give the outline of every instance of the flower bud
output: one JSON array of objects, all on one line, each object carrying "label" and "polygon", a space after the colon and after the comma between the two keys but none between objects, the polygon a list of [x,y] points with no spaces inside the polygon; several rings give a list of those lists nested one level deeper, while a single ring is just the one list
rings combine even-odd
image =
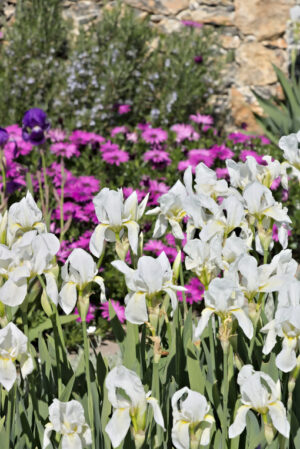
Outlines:
[{"label": "flower bud", "polygon": [[51,317],[53,313],[52,307],[50,302],[49,301],[48,296],[44,288],[41,297],[41,304],[44,311],[48,317]]},{"label": "flower bud", "polygon": [[84,296],[81,291],[79,293],[77,305],[77,306],[81,320],[84,321],[86,320],[87,312],[88,314],[89,304],[89,295],[85,294]]},{"label": "flower bud", "polygon": [[267,418],[266,415],[263,415],[264,427],[264,432],[266,440],[269,446],[271,444],[274,438],[275,434],[275,430],[272,424],[267,422]]},{"label": "flower bud", "polygon": [[127,238],[123,239],[121,240],[123,241],[118,240],[116,241],[115,248],[117,254],[120,259],[120,260],[125,261],[125,258],[129,248],[129,242]]},{"label": "flower bud", "polygon": [[173,279],[174,283],[177,282],[178,279],[180,274],[181,258],[181,249],[177,254],[177,255],[173,263],[173,268],[172,266],[173,272]]}]

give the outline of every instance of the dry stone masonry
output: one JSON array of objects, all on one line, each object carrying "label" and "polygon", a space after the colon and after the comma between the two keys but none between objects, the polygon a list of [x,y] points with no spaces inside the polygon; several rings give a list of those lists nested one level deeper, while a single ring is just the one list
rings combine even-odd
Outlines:
[{"label": "dry stone masonry", "polygon": [[[216,99],[216,108],[228,108],[231,112],[231,120],[229,126],[240,126],[246,122],[249,131],[260,132],[252,112],[262,113],[251,90],[253,89],[261,95],[267,98],[273,95],[282,95],[271,64],[279,66],[287,73],[289,64],[292,57],[300,51],[294,35],[300,32],[295,33],[295,21],[300,20],[300,12],[296,9],[294,13],[294,23],[290,19],[291,15],[290,10],[298,4],[300,9],[300,0],[122,0],[128,5],[136,10],[138,16],[149,15],[150,19],[154,26],[158,26],[167,32],[176,31],[182,26],[181,21],[190,20],[205,24],[218,30],[221,34],[221,41],[224,52],[227,56],[227,64],[223,74],[225,81],[226,90],[224,94]],[[74,19],[75,32],[80,25],[87,26],[93,21],[100,19],[103,8],[113,7],[115,1],[87,0],[63,0],[65,17]],[[16,0],[0,1],[0,28],[6,22],[12,22]]]}]

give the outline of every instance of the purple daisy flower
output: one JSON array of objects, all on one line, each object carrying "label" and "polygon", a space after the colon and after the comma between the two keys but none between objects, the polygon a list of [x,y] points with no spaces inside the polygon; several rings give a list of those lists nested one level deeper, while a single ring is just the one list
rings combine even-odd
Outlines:
[{"label": "purple daisy flower", "polygon": [[212,117],[209,115],[202,115],[199,113],[195,114],[193,114],[189,116],[190,120],[191,120],[198,124],[201,124],[209,126],[213,125],[214,121]]},{"label": "purple daisy flower", "polygon": [[76,145],[71,143],[62,142],[58,142],[53,144],[50,146],[50,151],[54,154],[58,156],[66,157],[68,159],[72,157],[73,156],[80,156],[80,152],[78,150]]},{"label": "purple daisy flower", "polygon": [[44,143],[46,139],[45,138],[45,132],[50,129],[50,123],[45,112],[41,109],[37,108],[33,108],[25,112],[22,122],[22,135],[24,140],[29,142],[34,145],[39,145]]},{"label": "purple daisy flower", "polygon": [[131,106],[127,104],[120,104],[122,105],[118,105],[118,113],[121,115],[129,113],[131,110]]},{"label": "purple daisy flower", "polygon": [[150,161],[152,162],[154,166],[160,166],[158,167],[170,165],[171,161],[170,157],[168,153],[164,151],[156,149],[152,150],[148,150],[144,155],[144,161]]},{"label": "purple daisy flower", "polygon": [[117,150],[115,151],[111,151],[103,153],[102,156],[103,160],[109,164],[118,166],[122,163],[126,162],[129,160],[129,156],[127,152],[121,150]]},{"label": "purple daisy flower", "polygon": [[160,128],[149,128],[142,132],[142,138],[143,138],[145,142],[152,144],[158,144],[163,142],[167,140],[168,136],[167,132]]},{"label": "purple daisy flower", "polygon": [[[123,323],[125,322],[125,309],[118,301],[110,300],[113,307],[120,322]],[[109,303],[108,301],[106,302],[101,304],[100,306],[101,312],[101,316],[109,321],[110,321],[109,310]]]},{"label": "purple daisy flower", "polygon": [[189,27],[196,28],[201,28],[203,27],[203,23],[195,22],[197,21],[187,20],[183,20],[181,21],[182,25]]}]

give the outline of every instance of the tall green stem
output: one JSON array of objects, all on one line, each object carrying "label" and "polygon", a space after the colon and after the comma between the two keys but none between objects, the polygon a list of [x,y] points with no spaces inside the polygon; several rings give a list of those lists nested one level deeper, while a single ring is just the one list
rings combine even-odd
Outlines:
[{"label": "tall green stem", "polygon": [[64,165],[64,161],[62,157],[61,159],[61,186],[60,205],[60,242],[62,241],[64,233],[64,212],[63,208],[64,204],[64,190],[65,178]]},{"label": "tall green stem", "polygon": [[85,320],[82,320],[82,328],[84,343],[84,347],[85,367],[87,384],[88,396],[88,404],[89,422],[91,430],[92,436],[92,449],[95,449],[95,438],[94,419],[93,398],[92,394],[91,383],[89,359],[89,339],[88,341],[86,322]]},{"label": "tall green stem", "polygon": [[210,349],[212,364],[214,374],[215,376],[215,345],[213,331],[212,323],[212,319],[210,319],[208,324],[209,340]]},{"label": "tall green stem", "polygon": [[59,340],[59,336],[56,319],[56,315],[54,312],[51,318],[54,336],[55,347],[57,375],[57,382],[58,398],[60,399],[61,397],[63,385],[62,380],[60,356],[60,350],[59,352],[60,345]]},{"label": "tall green stem", "polygon": [[7,414],[6,431],[8,432],[7,445],[7,449],[10,449],[12,424],[14,419],[15,412],[16,392],[16,380],[12,388],[9,393],[8,398],[8,407]]},{"label": "tall green stem", "polygon": [[228,376],[228,350],[223,350],[223,403],[222,436],[222,449],[226,449],[227,447],[227,443],[228,423],[228,391],[229,387]]}]

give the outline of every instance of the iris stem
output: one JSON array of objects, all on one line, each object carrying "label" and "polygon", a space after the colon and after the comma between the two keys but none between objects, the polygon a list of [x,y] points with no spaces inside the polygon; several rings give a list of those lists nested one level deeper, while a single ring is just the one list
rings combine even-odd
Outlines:
[{"label": "iris stem", "polygon": [[10,449],[12,423],[14,419],[14,414],[16,398],[16,380],[13,386],[8,395],[8,403],[7,416],[7,420],[6,429],[8,433],[7,445],[7,449]]},{"label": "iris stem", "polygon": [[228,391],[229,387],[228,378],[228,350],[223,350],[223,406],[222,439],[222,449],[227,449],[226,442],[227,444],[228,423],[227,419],[228,415]]},{"label": "iris stem", "polygon": [[208,325],[209,341],[211,357],[212,362],[212,366],[214,374],[215,376],[215,347],[213,331],[212,322],[212,317],[209,321]]},{"label": "iris stem", "polygon": [[60,241],[61,243],[64,235],[64,212],[63,208],[64,204],[64,190],[65,180],[64,161],[62,157],[61,160],[61,187],[60,206]]},{"label": "iris stem", "polygon": [[90,364],[89,357],[89,342],[88,338],[87,333],[86,321],[82,319],[82,328],[84,343],[84,347],[85,367],[87,384],[88,396],[88,407],[89,421],[91,430],[92,438],[92,449],[95,449],[95,441],[94,420],[93,399],[91,386],[90,367],[89,362]]},{"label": "iris stem", "polygon": [[57,324],[56,313],[53,313],[51,317],[52,324],[54,336],[55,348],[56,359],[57,371],[57,382],[58,398],[60,399],[61,397],[63,384],[62,383],[61,367],[60,360],[60,356],[59,345],[60,347],[59,340],[59,336]]}]

